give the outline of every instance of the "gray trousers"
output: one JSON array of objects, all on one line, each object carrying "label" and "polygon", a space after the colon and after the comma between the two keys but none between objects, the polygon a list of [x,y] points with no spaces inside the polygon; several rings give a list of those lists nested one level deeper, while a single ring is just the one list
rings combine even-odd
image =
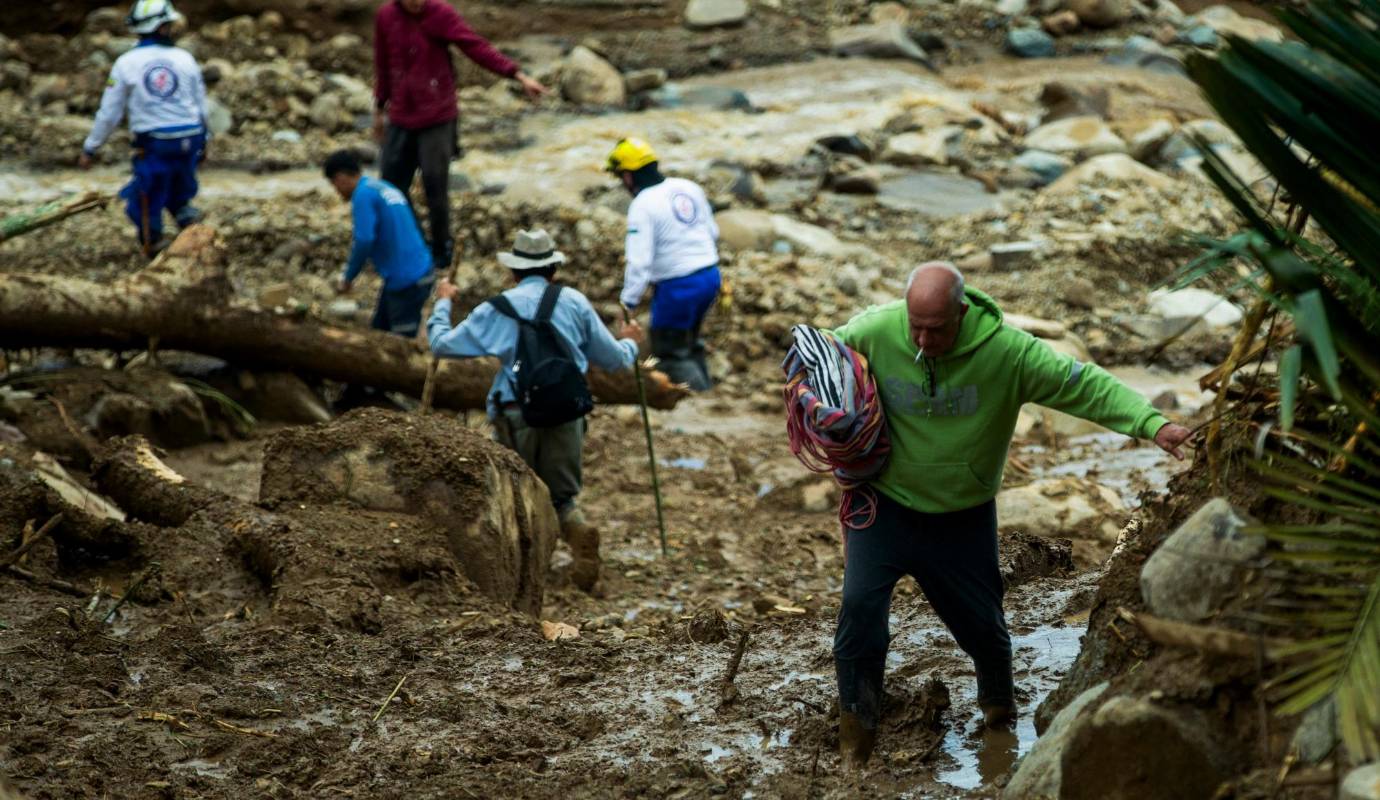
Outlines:
[{"label": "gray trousers", "polygon": [[517,452],[547,486],[554,507],[562,519],[575,509],[576,499],[582,487],[582,449],[587,424],[584,417],[552,428],[533,428],[526,425],[518,408],[509,408],[501,411],[495,422],[495,440]]},{"label": "gray trousers", "polygon": [[430,246],[436,269],[442,269],[449,265],[453,246],[451,237],[450,210],[448,197],[450,161],[458,154],[457,122],[453,120],[433,127],[414,130],[388,125],[381,153],[381,177],[402,191],[411,204],[410,187],[419,168],[429,214]]}]

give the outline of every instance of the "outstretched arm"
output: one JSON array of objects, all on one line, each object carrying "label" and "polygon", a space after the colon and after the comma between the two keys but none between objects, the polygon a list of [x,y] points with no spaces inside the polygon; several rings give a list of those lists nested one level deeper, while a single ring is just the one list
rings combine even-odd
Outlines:
[{"label": "outstretched arm", "polygon": [[437,289],[438,299],[426,324],[428,343],[433,354],[439,357],[459,358],[476,357],[499,354],[495,348],[497,331],[492,306],[486,303],[477,308],[457,326],[452,326],[452,304],[458,293],[457,288],[446,279],[442,279]]}]

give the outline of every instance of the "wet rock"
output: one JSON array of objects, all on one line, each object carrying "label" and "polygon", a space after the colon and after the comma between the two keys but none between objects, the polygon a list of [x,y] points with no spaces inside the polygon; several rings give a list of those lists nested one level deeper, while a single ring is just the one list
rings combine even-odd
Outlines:
[{"label": "wet rock", "polygon": [[1072,11],[1066,9],[1046,16],[1041,19],[1041,27],[1052,36],[1057,37],[1066,36],[1076,32],[1081,26],[1078,16]]},{"label": "wet rock", "polygon": [[213,97],[207,97],[207,127],[212,136],[220,136],[228,133],[234,128],[234,119],[229,109]]},{"label": "wet rock", "polygon": [[1170,190],[1176,186],[1176,181],[1169,176],[1145,166],[1125,154],[1115,153],[1095,157],[1077,166],[1051,185],[1047,191],[1055,194],[1076,192],[1083,187],[1098,187],[1118,183],[1128,184],[1140,188],[1151,188],[1161,190]]},{"label": "wet rock", "polygon": [[1175,40],[1178,43],[1209,50],[1216,49],[1220,44],[1221,40],[1218,34],[1210,25],[1194,25],[1179,33]]},{"label": "wet rock", "polygon": [[296,374],[285,372],[252,373],[241,372],[239,378],[236,394],[236,400],[258,419],[293,424],[317,424],[330,421],[332,416],[321,396]]},{"label": "wet rock", "polygon": [[1186,322],[1193,319],[1199,319],[1210,328],[1231,328],[1238,324],[1244,316],[1240,308],[1225,298],[1203,289],[1191,287],[1173,291],[1162,289],[1153,290],[1148,297],[1148,306],[1151,311],[1166,320]]},{"label": "wet rock", "polygon": [[801,511],[816,513],[828,511],[837,507],[840,491],[838,486],[833,480],[827,479],[813,482],[806,485],[801,489]]},{"label": "wet rock", "polygon": [[1025,58],[1049,58],[1054,56],[1056,51],[1054,39],[1048,33],[1034,28],[1019,28],[1008,31],[1005,42],[1006,51],[1018,57]]},{"label": "wet rock", "polygon": [[1072,544],[1069,540],[1042,537],[1022,532],[1008,532],[999,538],[999,567],[1004,587],[1009,588],[1044,577],[1071,574],[1075,567]]},{"label": "wet rock", "polygon": [[1110,107],[1110,98],[1108,90],[1103,86],[1082,91],[1058,80],[1046,84],[1042,89],[1039,101],[1045,109],[1041,122],[1042,126],[1066,118],[1089,116],[1107,119]]},{"label": "wet rock", "polygon": [[1253,41],[1283,42],[1284,38],[1284,31],[1267,21],[1244,17],[1228,5],[1214,5],[1197,13],[1188,20],[1189,24],[1208,26],[1220,36],[1234,35]]},{"label": "wet rock", "polygon": [[1125,153],[1127,149],[1126,143],[1098,116],[1079,116],[1059,120],[1039,127],[1027,134],[1024,143],[1027,148],[1084,158],[1113,153]]},{"label": "wet rock", "polygon": [[879,171],[856,157],[845,156],[836,159],[829,176],[828,185],[833,191],[844,194],[853,194],[874,195],[878,193],[882,179]]},{"label": "wet rock", "polygon": [[624,76],[626,91],[630,93],[648,91],[661,87],[668,81],[668,75],[666,70],[657,68],[633,71],[628,73]]},{"label": "wet rock", "polygon": [[1064,302],[1073,307],[1088,310],[1096,309],[1100,302],[1100,296],[1098,288],[1091,280],[1083,276],[1073,276],[1064,289],[1063,296]]},{"label": "wet rock", "polygon": [[1104,63],[1120,66],[1132,66],[1166,74],[1181,75],[1185,72],[1182,64],[1175,54],[1154,40],[1144,36],[1130,36],[1121,47],[1108,54],[1104,59]]},{"label": "wet rock", "polygon": [[829,36],[831,49],[836,55],[885,59],[908,59],[932,67],[931,60],[923,48],[911,39],[905,27],[896,23],[854,26],[830,31]]},{"label": "wet rock", "polygon": [[1071,731],[1061,759],[1060,799],[1065,800],[1179,800],[1191,797],[1212,797],[1220,783],[1229,777],[1216,742],[1197,712],[1162,708],[1142,698],[1119,696],[1107,700],[1094,710],[1082,716]]},{"label": "wet rock", "polygon": [[1214,615],[1235,594],[1247,568],[1263,554],[1266,542],[1261,536],[1242,532],[1249,520],[1222,498],[1213,498],[1180,526],[1144,563],[1140,579],[1142,597],[1152,613],[1163,618],[1195,623]]},{"label": "wet rock", "polygon": [[749,8],[747,0],[688,0],[684,14],[684,21],[687,27],[694,29],[735,26],[743,23],[749,15]]},{"label": "wet rock", "polygon": [[1106,544],[1114,544],[1128,512],[1118,495],[1110,489],[1094,483],[1071,478],[1042,479],[1028,485],[1000,491],[996,499],[999,528],[1003,531],[1021,531],[1040,536],[1055,538],[1090,539]]},{"label": "wet rock", "polygon": [[152,377],[141,383],[139,393],[111,392],[100,397],[85,416],[84,422],[101,439],[132,434],[142,435],[161,447],[183,447],[203,443],[211,439],[211,427],[200,398],[187,385],[173,379]]},{"label": "wet rock", "polygon": [[1024,152],[1010,162],[1016,168],[1027,170],[1039,178],[1039,185],[1046,185],[1058,179],[1073,166],[1073,162],[1069,159],[1054,153],[1033,149]]},{"label": "wet rock", "polygon": [[[1298,753],[1300,761],[1306,764],[1319,764],[1336,750],[1339,740],[1339,732],[1335,701],[1330,698],[1319,703],[1304,713],[1291,741],[1291,748]],[[1376,794],[1376,800],[1380,800],[1380,794]]]},{"label": "wet rock", "polygon": [[574,48],[562,64],[560,86],[563,97],[570,102],[580,105],[601,106],[622,106],[626,100],[626,93],[622,77],[612,65],[587,47],[582,45]]},{"label": "wet rock", "polygon": [[453,418],[405,416],[375,409],[359,409],[326,426],[288,429],[275,435],[265,447],[260,496],[265,507],[291,509],[301,505],[331,507],[346,513],[381,512],[415,519],[408,525],[442,530],[459,567],[486,595],[533,615],[540,613],[548,568],[559,525],[546,488],[514,452],[463,427]]},{"label": "wet rock", "polygon": [[1130,153],[1138,161],[1145,163],[1153,163],[1163,146],[1175,132],[1174,123],[1165,119],[1159,119],[1151,122],[1131,137],[1130,146]]},{"label": "wet rock", "polygon": [[1339,800],[1380,800],[1380,763],[1373,763],[1355,768],[1347,774],[1342,783]]},{"label": "wet rock", "polygon": [[1126,22],[1130,17],[1132,8],[1129,0],[1069,0],[1068,9],[1074,13],[1083,25],[1092,28],[1111,28]]},{"label": "wet rock", "polygon": [[1094,708],[1110,684],[1102,682],[1084,691],[1058,713],[1024,758],[1001,794],[1001,800],[1043,800],[1061,797],[1062,768],[1061,763],[1071,735],[1084,712]]},{"label": "wet rock", "polygon": [[956,125],[944,125],[924,132],[904,133],[889,139],[881,157],[887,163],[912,166],[927,165],[945,165],[949,162],[963,133],[963,128]]},{"label": "wet rock", "polygon": [[776,237],[776,227],[771,214],[766,212],[746,209],[731,209],[715,215],[715,220],[720,230],[720,242],[726,248],[734,252],[753,251],[766,251],[770,249]]}]

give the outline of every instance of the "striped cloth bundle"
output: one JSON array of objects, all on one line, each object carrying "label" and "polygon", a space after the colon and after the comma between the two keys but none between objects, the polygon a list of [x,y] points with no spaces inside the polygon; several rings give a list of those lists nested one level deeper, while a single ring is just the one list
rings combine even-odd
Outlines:
[{"label": "striped cloth bundle", "polygon": [[[885,470],[890,450],[884,415],[876,385],[869,371],[866,359],[826,332],[798,324],[792,330],[794,342],[782,365],[786,380],[783,392],[787,413],[787,429],[791,450],[806,468],[819,473],[831,472],[844,491],[839,517],[845,528],[864,529],[875,520],[876,497],[865,483]],[[855,504],[854,497],[861,491],[863,502]]]}]

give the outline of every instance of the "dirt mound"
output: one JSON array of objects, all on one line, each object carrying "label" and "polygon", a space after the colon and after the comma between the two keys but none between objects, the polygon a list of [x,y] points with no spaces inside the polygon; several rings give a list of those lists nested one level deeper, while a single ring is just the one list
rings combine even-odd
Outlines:
[{"label": "dirt mound", "polygon": [[[359,409],[326,426],[289,430],[277,434],[266,447],[260,497],[266,507],[287,511],[303,504],[327,507],[321,511],[365,526],[370,519],[384,524],[374,535],[379,542],[389,542],[388,529],[438,530],[466,576],[486,594],[535,615],[541,608],[545,577],[559,528],[546,489],[515,453],[464,428],[453,419],[440,416],[406,416],[374,409]],[[433,565],[424,556],[414,567],[423,573]]]}]

